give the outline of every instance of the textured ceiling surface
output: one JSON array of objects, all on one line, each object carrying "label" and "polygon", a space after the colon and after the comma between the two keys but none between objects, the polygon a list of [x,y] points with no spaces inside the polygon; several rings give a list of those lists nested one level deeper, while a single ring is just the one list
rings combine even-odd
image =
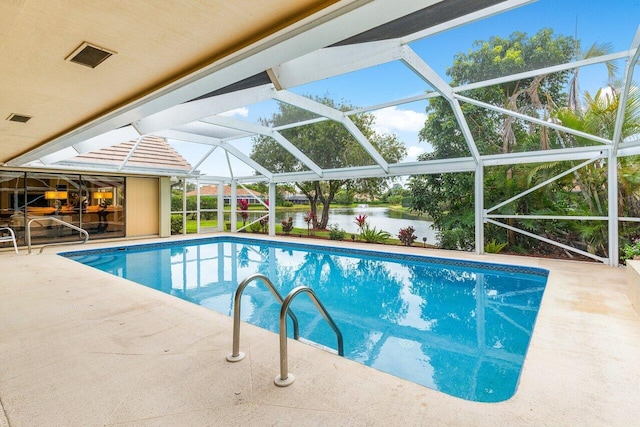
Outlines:
[{"label": "textured ceiling surface", "polygon": [[[0,2],[0,119],[0,161],[5,161],[42,144],[78,126],[156,90],[167,84],[320,11],[337,2],[324,0],[284,0],[276,2],[257,0],[222,1],[218,0],[187,1],[179,0],[146,1],[78,0],[44,1],[40,0],[11,0]],[[64,60],[85,41],[117,53],[94,69]],[[5,120],[13,113],[31,116],[29,123],[18,123]]]}]

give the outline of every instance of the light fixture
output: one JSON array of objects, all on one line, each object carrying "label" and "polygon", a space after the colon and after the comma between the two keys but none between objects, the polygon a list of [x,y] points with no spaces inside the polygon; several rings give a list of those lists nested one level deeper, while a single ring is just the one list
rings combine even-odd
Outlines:
[{"label": "light fixture", "polygon": [[97,199],[112,199],[113,197],[113,193],[111,192],[98,192],[94,193],[94,198]]},{"label": "light fixture", "polygon": [[50,200],[64,200],[68,198],[68,192],[66,191],[45,191],[45,199]]}]

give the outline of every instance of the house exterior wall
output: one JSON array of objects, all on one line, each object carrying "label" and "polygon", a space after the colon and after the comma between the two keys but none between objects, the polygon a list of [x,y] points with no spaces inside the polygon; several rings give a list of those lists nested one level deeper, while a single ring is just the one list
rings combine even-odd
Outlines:
[{"label": "house exterior wall", "polygon": [[126,217],[126,236],[130,237],[154,235],[160,235],[159,207],[160,205],[159,188],[159,182],[158,178],[150,178],[128,177],[126,180],[127,219]]}]

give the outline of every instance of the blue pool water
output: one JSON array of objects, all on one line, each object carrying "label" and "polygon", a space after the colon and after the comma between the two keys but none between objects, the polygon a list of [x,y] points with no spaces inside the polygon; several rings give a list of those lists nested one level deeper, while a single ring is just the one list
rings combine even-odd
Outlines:
[{"label": "blue pool water", "polygon": [[[265,273],[284,296],[297,285],[311,286],[335,321],[344,336],[345,357],[386,372],[463,399],[485,402],[498,402],[510,398],[515,392],[547,279],[547,270],[337,248],[319,248],[315,246],[231,237],[219,237],[186,241],[64,253],[63,256],[225,314],[232,315],[233,295],[239,282],[253,273]],[[242,300],[242,320],[278,332],[279,305],[263,283],[255,281],[246,288]],[[290,306],[299,319],[301,337],[335,349],[336,336],[307,296],[300,295]]]}]

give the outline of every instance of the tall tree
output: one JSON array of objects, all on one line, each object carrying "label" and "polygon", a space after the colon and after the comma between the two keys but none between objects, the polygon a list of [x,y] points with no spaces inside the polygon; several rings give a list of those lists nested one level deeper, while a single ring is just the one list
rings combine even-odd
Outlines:
[{"label": "tall tree", "polygon": [[[500,77],[567,62],[574,57],[579,45],[573,38],[554,35],[552,30],[544,29],[532,36],[517,31],[507,38],[496,37],[474,43],[475,50],[455,55],[453,66],[446,71],[454,86]],[[443,247],[457,249],[470,249],[474,247],[473,173],[459,173],[416,176],[412,177],[409,184],[412,192],[414,210],[428,213],[433,219]],[[465,96],[531,116],[548,119],[555,105],[566,105],[565,91],[570,72],[566,71],[505,82],[492,86],[468,91]],[[504,153],[549,148],[549,139],[545,131],[513,117],[468,104],[463,104],[462,109],[480,154]],[[449,104],[444,98],[431,99],[427,110],[428,118],[419,135],[421,141],[429,142],[434,148],[433,152],[420,156],[420,160],[470,156],[465,140]],[[519,191],[514,178],[515,168],[494,168],[485,179],[496,184],[499,191],[484,195],[487,204],[507,198]],[[515,234],[511,234],[509,240],[515,244]]]},{"label": "tall tree", "polygon": [[[326,120],[279,131],[283,136],[320,167],[324,169],[354,167],[374,164],[372,158],[341,123]],[[376,196],[385,190],[390,178],[376,178],[374,179],[349,179],[326,181],[319,180],[295,183],[296,187],[309,199],[311,211],[314,215],[314,228],[324,229],[327,225],[329,208],[339,189],[348,186],[357,192]],[[303,162],[291,154],[272,138],[265,136],[254,137],[254,144],[251,155],[253,159],[274,173],[295,172],[307,170]],[[360,114],[350,117],[353,122],[388,163],[396,163],[406,155],[406,146],[394,135],[380,135],[373,130],[374,116],[370,114]],[[261,120],[264,125],[273,127],[316,118],[312,113],[284,103],[280,103],[278,112],[268,119]],[[341,111],[353,110],[353,106],[343,103],[337,104],[327,96],[313,98],[318,102]],[[322,206],[322,213],[318,215],[318,204]]]}]

